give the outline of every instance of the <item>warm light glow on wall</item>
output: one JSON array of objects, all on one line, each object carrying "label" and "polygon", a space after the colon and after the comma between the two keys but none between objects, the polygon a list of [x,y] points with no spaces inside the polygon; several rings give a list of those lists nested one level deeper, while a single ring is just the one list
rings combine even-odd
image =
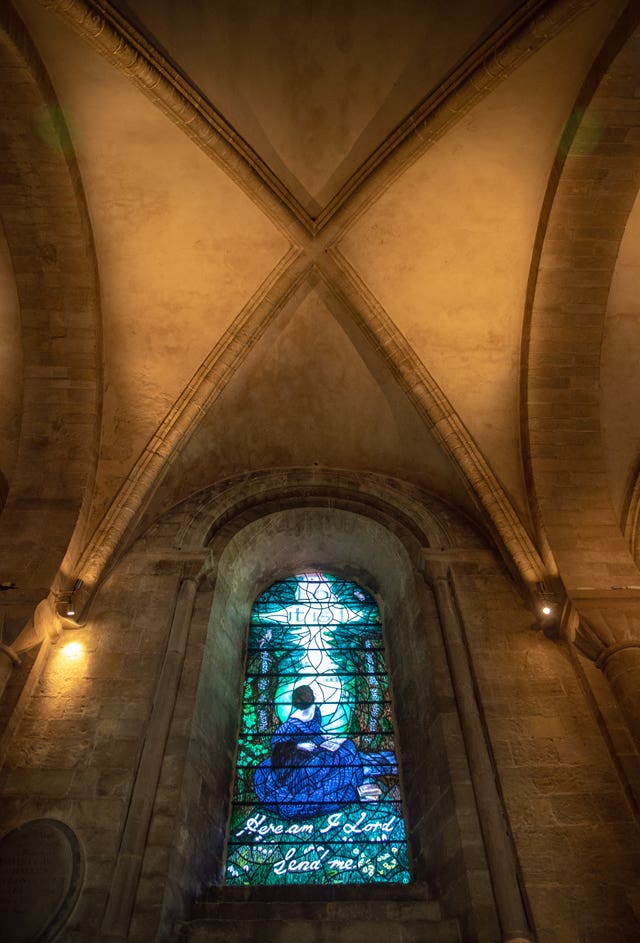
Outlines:
[{"label": "warm light glow on wall", "polygon": [[81,642],[75,641],[69,643],[62,648],[62,653],[66,658],[74,660],[80,658],[84,653],[84,647]]},{"label": "warm light glow on wall", "polygon": [[[90,654],[90,646],[85,638],[77,639],[72,637],[60,639],[60,643],[52,653],[52,657],[47,666],[47,681],[58,697],[76,697],[86,685],[86,675]],[[56,699],[51,698],[52,703],[56,704]]]}]

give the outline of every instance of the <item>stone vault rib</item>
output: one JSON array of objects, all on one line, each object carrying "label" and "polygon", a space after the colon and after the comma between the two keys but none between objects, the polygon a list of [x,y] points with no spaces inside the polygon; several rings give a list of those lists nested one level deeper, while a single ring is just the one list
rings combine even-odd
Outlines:
[{"label": "stone vault rib", "polygon": [[128,76],[131,81],[212,159],[213,159],[285,235],[296,244],[313,231],[313,222],[304,209],[264,162],[207,100],[195,90],[165,58],[108,3],[89,0],[41,0],[44,6],[53,10],[77,33],[92,44],[104,58]]},{"label": "stone vault rib", "polygon": [[218,164],[296,245],[325,229],[332,222],[336,231],[343,232],[385,189],[489,92],[597,0],[528,0],[499,29],[470,53],[369,156],[315,219],[310,215],[271,169],[226,120],[107,0],[41,0],[98,50],[112,64],[123,72],[185,133]]},{"label": "stone vault rib", "polygon": [[302,285],[309,271],[309,263],[294,250],[290,250],[234,321],[188,383],[165,417],[120,488],[109,509],[86,546],[78,565],[78,574],[85,584],[75,597],[78,612],[92,595],[101,577],[123,549],[150,498],[177,452],[191,436],[209,407],[215,400],[248,352],[287,302]]},{"label": "stone vault rib", "polygon": [[544,581],[545,573],[544,565],[511,503],[479,448],[442,390],[379,303],[366,287],[344,256],[334,248],[317,267],[328,286],[348,308],[356,322],[381,354],[445,452],[461,471],[468,486],[487,516],[525,583],[531,588]]}]

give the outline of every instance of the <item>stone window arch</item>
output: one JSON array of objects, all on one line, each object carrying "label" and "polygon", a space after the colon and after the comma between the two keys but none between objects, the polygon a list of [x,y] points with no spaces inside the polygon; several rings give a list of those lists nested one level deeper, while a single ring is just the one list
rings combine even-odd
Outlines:
[{"label": "stone window arch", "polygon": [[[248,934],[256,906],[264,904],[276,920],[278,892],[299,892],[301,888],[261,888],[225,887],[223,869],[242,702],[242,685],[251,608],[256,596],[277,579],[307,569],[325,570],[358,583],[377,600],[386,629],[388,665],[395,702],[400,704],[396,742],[403,783],[412,878],[407,899],[385,886],[361,888],[368,909],[401,907],[402,919],[443,922],[434,932],[439,940],[458,940],[458,924],[465,940],[494,939],[500,927],[517,928],[508,940],[525,939],[520,928],[527,926],[517,881],[517,864],[504,833],[502,808],[465,655],[464,616],[457,608],[453,574],[469,568],[500,584],[499,564],[482,539],[453,511],[434,498],[393,480],[335,472],[326,482],[318,472],[311,482],[297,472],[240,478],[197,495],[168,512],[145,535],[139,550],[150,563],[158,557],[183,573],[172,624],[185,624],[188,640],[166,755],[171,770],[179,758],[179,790],[161,789],[154,806],[164,824],[171,815],[171,836],[150,831],[154,844],[169,841],[171,850],[163,885],[160,921],[167,930],[190,915],[180,932],[180,940],[230,939],[229,924],[214,931],[210,907],[227,908]],[[315,898],[307,885],[304,899],[315,901],[314,919],[328,918],[328,901],[335,901],[332,919],[352,920],[354,901],[336,893],[353,888],[319,887]],[[193,620],[184,601],[195,598],[195,573],[200,570]],[[288,902],[302,908],[299,896]]]},{"label": "stone window arch", "polygon": [[[230,540],[220,556],[215,572],[215,589],[200,678],[194,726],[204,736],[202,756],[216,743],[228,744],[224,756],[217,755],[215,774],[207,779],[220,793],[207,832],[213,836],[213,847],[201,849],[204,857],[209,859],[209,880],[222,886],[230,786],[234,776],[235,752],[241,713],[241,696],[249,618],[255,595],[279,578],[298,570],[321,569],[360,583],[379,603],[384,624],[394,625],[394,638],[387,641],[387,655],[390,673],[398,680],[404,696],[419,702],[427,693],[417,682],[418,671],[428,672],[426,652],[408,638],[424,621],[415,588],[411,564],[402,543],[379,523],[347,510],[304,508],[273,513],[247,524]],[[420,843],[415,833],[409,837],[415,877],[424,879],[424,868],[420,864]],[[413,782],[426,781],[427,771],[419,768],[409,777]],[[406,751],[400,742],[401,766],[413,749],[408,742]],[[410,662],[417,681],[403,678]],[[193,833],[204,834],[194,823]],[[407,730],[406,741],[414,740]]]},{"label": "stone window arch", "polygon": [[[412,880],[407,918],[424,919],[426,906],[435,921],[443,916],[456,917],[465,931],[478,922],[477,900],[486,898],[490,882],[474,805],[460,804],[461,788],[456,782],[465,759],[460,754],[462,738],[449,679],[435,598],[424,579],[424,549],[415,535],[395,525],[377,508],[367,517],[363,502],[345,501],[347,508],[336,507],[336,498],[308,502],[308,506],[272,511],[273,504],[241,515],[236,530],[228,522],[209,536],[212,553],[209,579],[214,591],[199,679],[187,772],[178,817],[180,825],[182,873],[175,876],[186,901],[206,897],[223,903],[235,889],[224,887],[225,848],[241,710],[241,692],[249,618],[255,596],[277,579],[303,569],[324,569],[359,583],[377,599],[387,632],[387,657],[394,699],[404,705],[397,720],[397,746],[403,785]],[[495,929],[495,913],[489,904],[479,921]],[[465,848],[475,847],[475,867],[470,870]],[[433,526],[441,552],[446,530]],[[335,895],[337,889],[321,888],[319,893]],[[201,508],[191,521],[205,516]]]}]

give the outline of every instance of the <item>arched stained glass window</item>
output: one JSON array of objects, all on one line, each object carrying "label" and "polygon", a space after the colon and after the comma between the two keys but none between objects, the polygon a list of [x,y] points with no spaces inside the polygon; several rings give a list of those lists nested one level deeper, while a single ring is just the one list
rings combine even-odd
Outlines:
[{"label": "arched stained glass window", "polygon": [[237,770],[227,850],[226,883],[232,885],[408,883],[410,879],[380,614],[373,598],[356,583],[319,572],[309,572],[275,583],[257,599],[252,611]]}]

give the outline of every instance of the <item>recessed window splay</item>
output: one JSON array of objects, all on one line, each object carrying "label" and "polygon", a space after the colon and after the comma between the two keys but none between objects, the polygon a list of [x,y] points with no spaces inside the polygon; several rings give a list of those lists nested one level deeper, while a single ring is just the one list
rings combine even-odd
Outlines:
[{"label": "recessed window splay", "polygon": [[380,614],[372,597],[356,583],[318,572],[309,572],[275,583],[257,599],[252,611],[237,770],[227,850],[226,883],[232,885],[409,883],[410,878]]}]

